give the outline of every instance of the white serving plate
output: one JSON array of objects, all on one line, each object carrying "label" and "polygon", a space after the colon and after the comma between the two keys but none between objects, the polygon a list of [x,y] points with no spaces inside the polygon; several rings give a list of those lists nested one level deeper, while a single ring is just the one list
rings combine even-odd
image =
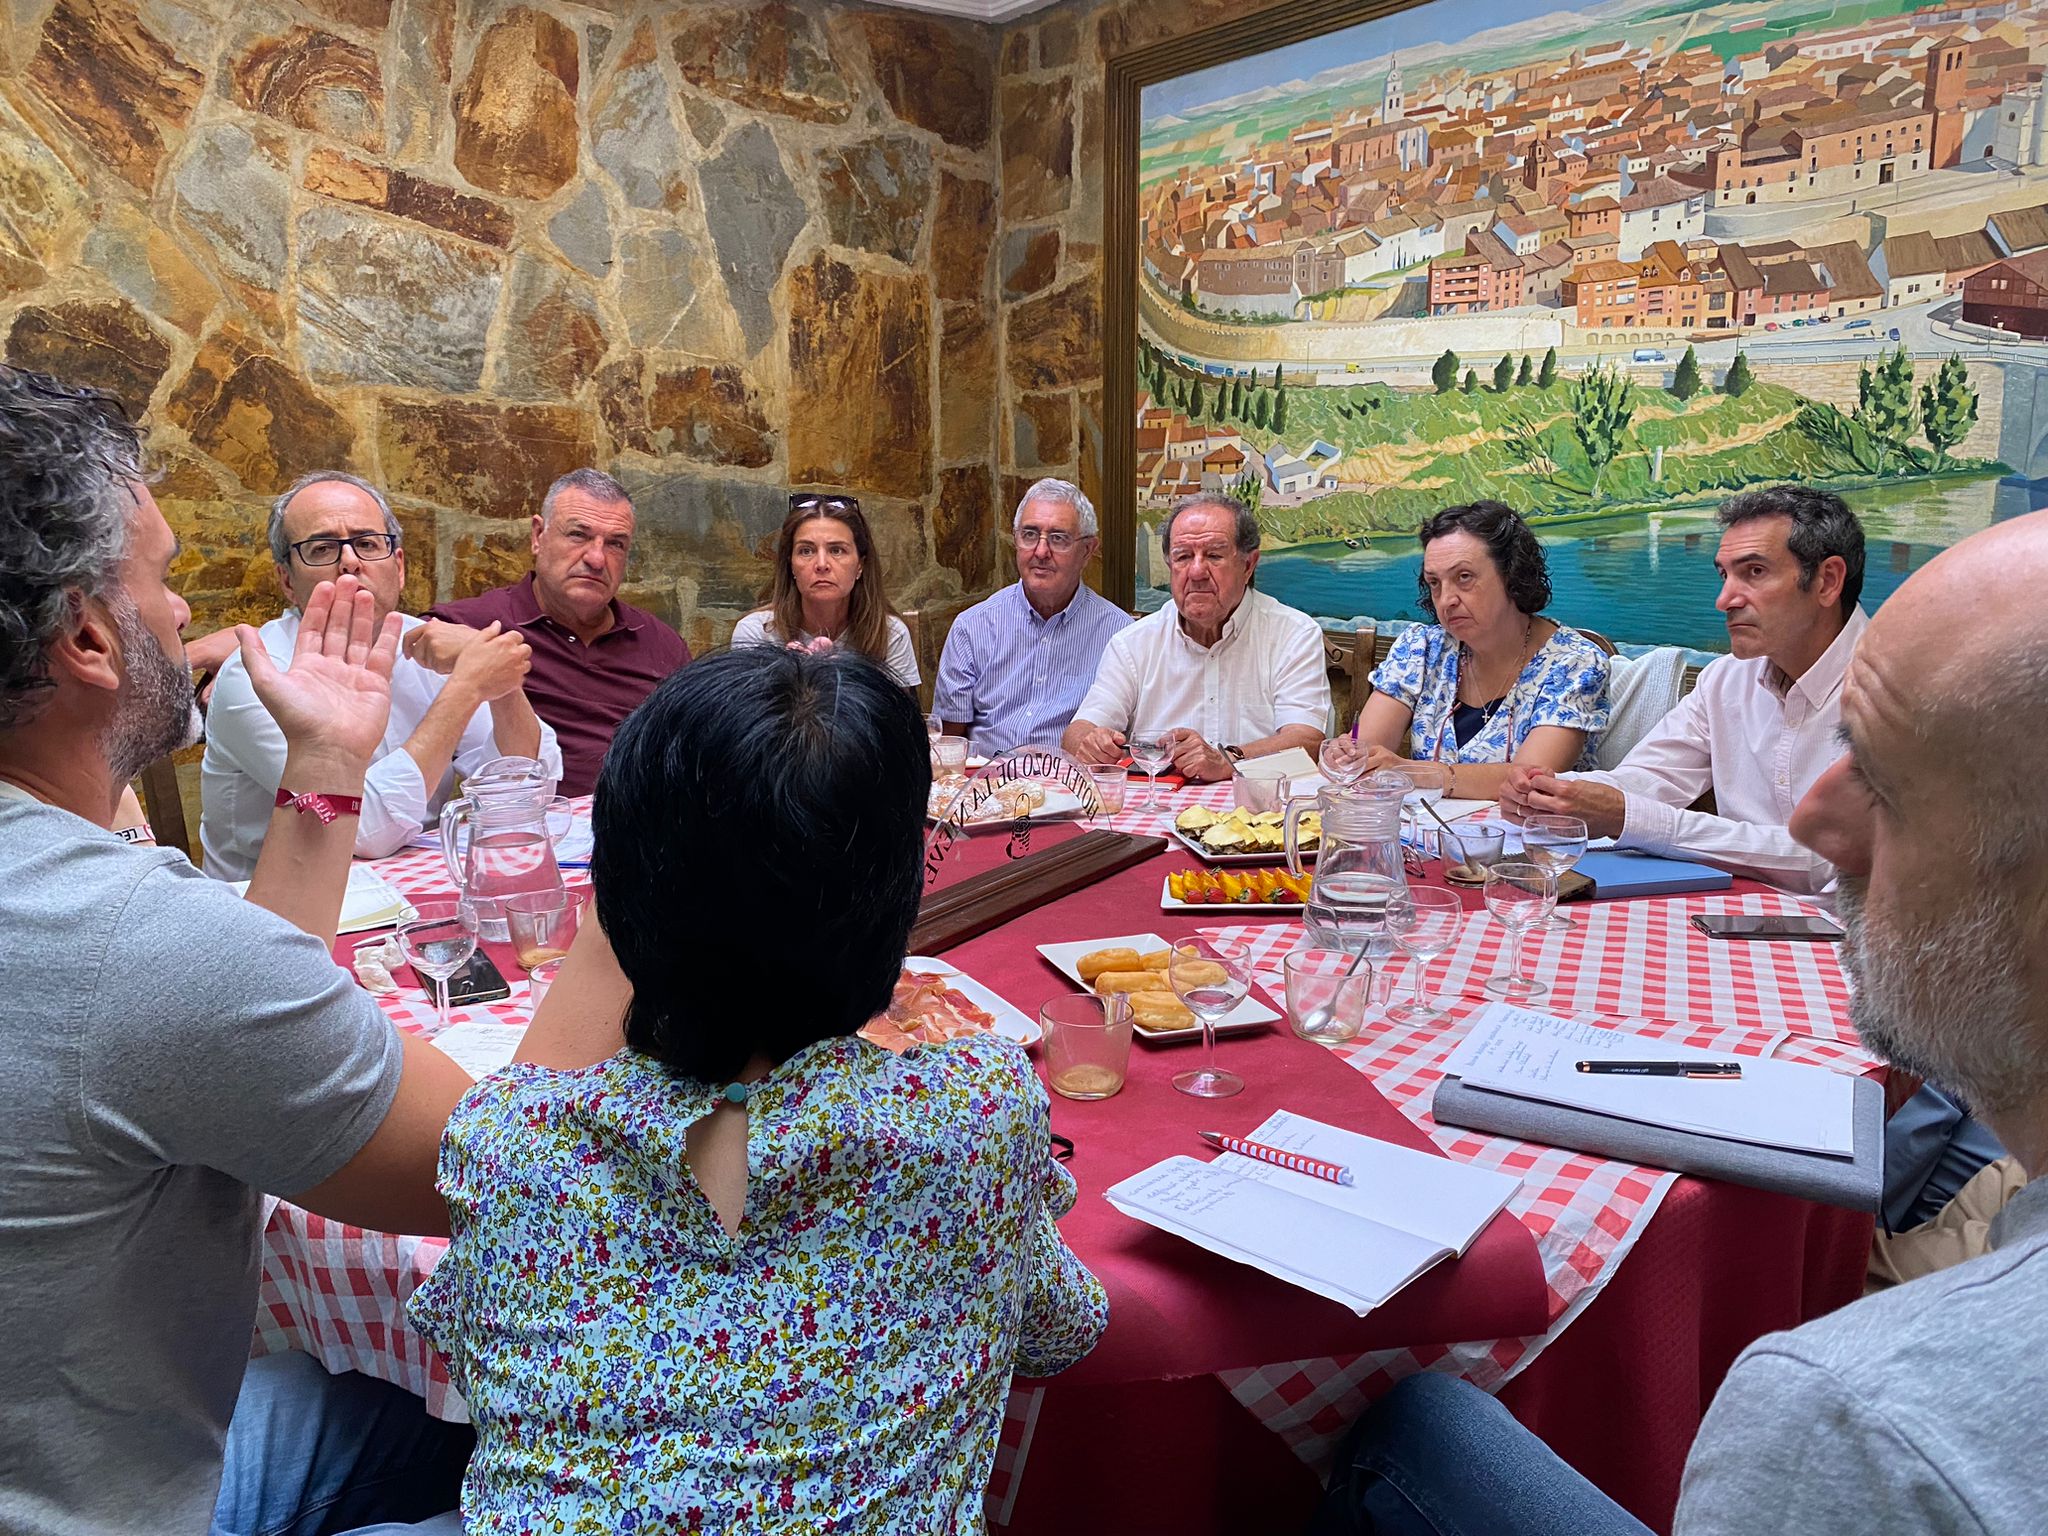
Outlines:
[{"label": "white serving plate", "polygon": [[1162,879],[1161,909],[1167,912],[1228,915],[1243,913],[1300,915],[1304,911],[1305,903],[1299,902],[1275,903],[1199,903],[1189,902],[1173,897],[1169,883]]},{"label": "white serving plate", "polygon": [[1027,1047],[1039,1042],[1043,1032],[1040,1024],[983,984],[945,961],[931,957],[909,956],[904,960],[904,968],[944,976],[952,988],[991,1014],[994,1021],[991,1032]]},{"label": "white serving plate", "polygon": [[[1219,866],[1275,864],[1286,862],[1284,849],[1271,852],[1252,852],[1214,853],[1181,829],[1168,817],[1165,822],[1166,828],[1173,837],[1206,863]],[[1316,856],[1317,848],[1308,848],[1301,853],[1304,862],[1312,861]]]},{"label": "white serving plate", "polygon": [[[1046,797],[1044,803],[1035,809],[1024,819],[1032,823],[1072,820],[1088,814],[1089,808],[1086,802],[1072,791],[1058,785],[1045,785]],[[969,833],[1006,830],[1015,825],[1015,817],[1000,816],[993,819],[962,822],[959,830]],[[935,794],[928,802],[928,821],[943,822],[953,809],[954,797],[949,797],[942,801]],[[972,793],[970,789],[955,793]]]},{"label": "white serving plate", "polygon": [[[1092,991],[1076,968],[1080,957],[1100,949],[1129,948],[1145,954],[1169,947],[1166,941],[1153,933],[1037,945],[1038,953],[1084,992]],[[1258,1029],[1283,1017],[1258,999],[1256,982],[1252,993],[1214,1026],[1219,1034]],[[1201,1038],[1202,1031],[1199,1022],[1184,1029],[1159,1031],[1135,1029],[1135,1038],[1154,1043]]]}]

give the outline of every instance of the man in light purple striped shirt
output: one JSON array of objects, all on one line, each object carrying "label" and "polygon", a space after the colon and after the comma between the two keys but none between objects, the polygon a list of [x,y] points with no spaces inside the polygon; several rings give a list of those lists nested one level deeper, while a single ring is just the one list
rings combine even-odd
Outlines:
[{"label": "man in light purple striped shirt", "polygon": [[1019,580],[960,614],[948,634],[937,675],[934,706],[948,734],[969,736],[971,753],[989,755],[1026,745],[1056,746],[1092,682],[1108,639],[1133,620],[1122,610],[1084,585],[1081,576],[1098,543],[1095,508],[1077,486],[1049,477],[1033,484],[1025,493],[1012,520]]}]

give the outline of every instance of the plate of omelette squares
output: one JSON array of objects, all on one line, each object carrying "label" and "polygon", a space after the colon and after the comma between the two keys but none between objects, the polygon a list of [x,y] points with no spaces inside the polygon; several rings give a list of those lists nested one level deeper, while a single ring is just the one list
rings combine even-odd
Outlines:
[{"label": "plate of omelette squares", "polygon": [[[1146,933],[1101,939],[1038,945],[1040,955],[1084,990],[1105,996],[1118,991],[1129,995],[1137,1037],[1150,1041],[1161,1042],[1201,1038],[1201,1024],[1174,993],[1167,972],[1169,949],[1165,939]],[[1258,999],[1257,989],[1215,1025],[1219,1034],[1259,1029],[1282,1018],[1280,1014]]]}]

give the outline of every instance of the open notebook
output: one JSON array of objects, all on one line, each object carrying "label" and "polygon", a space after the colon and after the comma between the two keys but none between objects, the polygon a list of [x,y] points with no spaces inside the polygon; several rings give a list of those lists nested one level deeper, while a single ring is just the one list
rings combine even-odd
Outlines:
[{"label": "open notebook", "polygon": [[[413,910],[402,894],[367,865],[357,863],[350,866],[337,932],[344,934],[388,926],[411,919]],[[236,890],[246,897],[249,881],[232,882]]]},{"label": "open notebook", "polygon": [[1330,1299],[1363,1316],[1437,1263],[1464,1253],[1519,1187],[1519,1179],[1378,1140],[1279,1110],[1244,1138],[1347,1167],[1355,1182],[1343,1186],[1227,1152],[1208,1163],[1185,1155],[1168,1159],[1109,1188],[1105,1197],[1122,1213]]}]

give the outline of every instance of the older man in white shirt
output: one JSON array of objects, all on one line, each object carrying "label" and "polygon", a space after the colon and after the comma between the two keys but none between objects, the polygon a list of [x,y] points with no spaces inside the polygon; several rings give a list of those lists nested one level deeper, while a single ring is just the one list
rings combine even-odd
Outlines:
[{"label": "older man in white shirt", "polygon": [[1169,515],[1162,532],[1173,601],[1110,638],[1093,684],[1062,739],[1064,750],[1087,762],[1117,762],[1132,738],[1167,737],[1175,770],[1192,781],[1228,779],[1236,761],[1296,747],[1313,750],[1323,737],[1331,709],[1321,631],[1313,619],[1252,589],[1260,542],[1256,518],[1245,505],[1228,496],[1201,494],[1182,500]]},{"label": "older man in white shirt", "polygon": [[[1614,836],[1622,847],[1700,860],[1803,894],[1819,893],[1835,879],[1831,864],[1795,840],[1787,828],[1793,809],[1841,752],[1837,738],[1843,677],[1867,618],[1858,605],[1864,570],[1864,530],[1841,498],[1825,492],[1785,484],[1735,496],[1719,509],[1723,533],[1714,563],[1724,582],[1717,606],[1726,617],[1731,654],[1705,667],[1694,690],[1612,771],[1560,775],[1520,767],[1512,771],[1500,799],[1505,814],[1516,821],[1532,813],[1561,813],[1583,818],[1592,837]],[[1711,787],[1716,814],[1687,809]]]},{"label": "older man in white shirt", "polygon": [[[389,727],[365,777],[355,848],[358,857],[382,857],[398,850],[441,810],[458,769],[466,775],[501,754],[536,758],[557,778],[563,769],[554,731],[538,720],[522,689],[531,656],[523,636],[492,624],[441,674],[401,656],[392,674]],[[289,610],[257,631],[265,649],[281,670],[291,663],[304,604],[315,586],[344,574],[356,577],[375,597],[378,622],[395,610],[406,578],[400,526],[380,491],[353,476],[325,470],[304,477],[277,499],[269,522],[269,541]],[[259,698],[238,655],[221,666],[207,717],[202,776],[201,838],[206,873],[226,880],[246,879],[253,869],[280,794],[324,794],[321,785],[283,783],[287,744],[283,733]],[[408,632],[421,621],[404,616]]]}]

